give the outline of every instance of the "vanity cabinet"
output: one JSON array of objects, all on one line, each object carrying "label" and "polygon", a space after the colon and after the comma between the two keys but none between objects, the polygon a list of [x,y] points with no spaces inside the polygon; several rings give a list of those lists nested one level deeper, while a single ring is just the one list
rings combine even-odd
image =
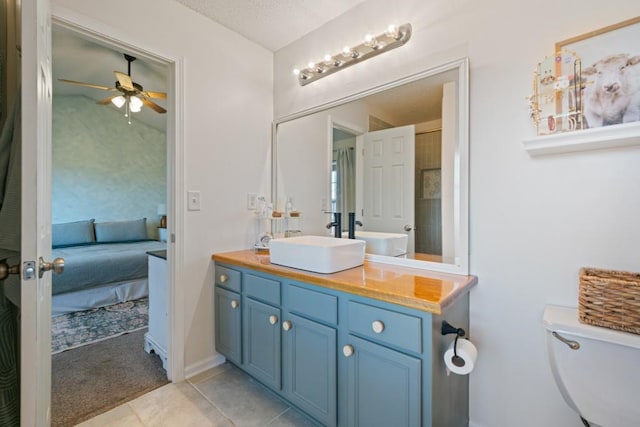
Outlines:
[{"label": "vanity cabinet", "polygon": [[216,349],[230,361],[236,364],[241,364],[242,360],[241,345],[241,298],[239,293],[241,272],[221,267],[216,270],[215,305],[215,343]]},{"label": "vanity cabinet", "polygon": [[215,292],[215,329],[216,347],[220,353],[224,354],[229,361],[237,364],[241,363],[241,322],[240,295],[222,288],[216,287]]},{"label": "vanity cabinet", "polygon": [[244,327],[242,332],[244,351],[244,367],[247,372],[262,382],[278,390],[281,388],[281,337],[279,325],[280,313],[279,309],[245,296],[243,309]]},{"label": "vanity cabinet", "polygon": [[[468,421],[468,377],[446,376],[441,356],[449,340],[438,334],[443,316],[324,287],[244,267],[223,265],[217,262],[215,267],[216,285],[215,295],[216,350],[233,363],[267,386],[284,399],[322,425],[352,427],[400,426],[415,427],[464,426]],[[468,296],[464,295],[449,313],[446,319],[468,329]],[[231,290],[230,269],[237,273],[236,292]],[[219,279],[222,274],[227,275],[226,287]],[[232,305],[239,297],[242,304]]]},{"label": "vanity cabinet", "polygon": [[421,360],[357,337],[350,334],[343,349],[343,354],[347,361],[346,367],[347,383],[345,392],[346,426],[419,426],[421,418]]},{"label": "vanity cabinet", "polygon": [[310,289],[291,283],[286,283],[285,290],[283,324],[283,360],[284,398],[325,425],[336,425],[337,419],[337,297]]}]

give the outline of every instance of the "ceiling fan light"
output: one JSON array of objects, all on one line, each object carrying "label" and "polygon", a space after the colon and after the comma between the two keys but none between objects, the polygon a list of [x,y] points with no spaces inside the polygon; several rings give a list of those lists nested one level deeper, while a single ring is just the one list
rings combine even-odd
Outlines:
[{"label": "ceiling fan light", "polygon": [[124,97],[125,96],[120,95],[113,98],[111,101],[117,108],[121,108],[125,103],[126,101]]},{"label": "ceiling fan light", "polygon": [[143,104],[142,100],[135,96],[131,96],[133,97],[130,97],[130,108],[132,112],[137,112],[141,111]]}]

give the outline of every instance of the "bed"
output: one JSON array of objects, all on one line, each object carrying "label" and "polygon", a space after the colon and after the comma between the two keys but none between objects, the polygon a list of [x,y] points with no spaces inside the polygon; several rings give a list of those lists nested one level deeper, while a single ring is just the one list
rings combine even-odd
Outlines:
[{"label": "bed", "polygon": [[148,296],[148,251],[166,249],[166,243],[147,239],[146,217],[138,220],[103,222],[96,223],[93,219],[53,225],[53,247],[52,252],[53,258],[60,257],[65,258],[65,268],[63,273],[52,277],[52,312],[54,316],[70,312],[91,309]]}]

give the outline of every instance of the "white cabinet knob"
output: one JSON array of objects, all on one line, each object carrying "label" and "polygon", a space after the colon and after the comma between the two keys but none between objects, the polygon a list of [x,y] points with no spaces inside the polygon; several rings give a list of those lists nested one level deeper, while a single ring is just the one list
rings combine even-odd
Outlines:
[{"label": "white cabinet knob", "polygon": [[354,353],[354,349],[352,345],[344,345],[342,351],[344,356],[347,357],[351,357]]},{"label": "white cabinet knob", "polygon": [[282,326],[283,330],[288,331],[292,328],[293,325],[292,324],[290,321],[284,321],[282,324]]},{"label": "white cabinet knob", "polygon": [[275,325],[278,321],[278,317],[275,315],[270,315],[269,318],[269,322],[271,325]]},{"label": "white cabinet knob", "polygon": [[374,332],[378,334],[383,332],[385,328],[384,322],[377,320],[373,322],[372,323],[372,328]]},{"label": "white cabinet knob", "polygon": [[234,309],[238,308],[239,304],[240,303],[236,300],[232,300],[231,303],[231,307]]},{"label": "white cabinet knob", "polygon": [[224,283],[228,280],[228,276],[224,274],[221,274],[219,279],[220,279],[221,284],[222,283]]}]

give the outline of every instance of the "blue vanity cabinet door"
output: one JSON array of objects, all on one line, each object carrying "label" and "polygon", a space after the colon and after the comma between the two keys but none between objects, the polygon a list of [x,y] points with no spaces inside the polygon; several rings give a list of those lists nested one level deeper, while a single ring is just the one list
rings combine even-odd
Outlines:
[{"label": "blue vanity cabinet door", "polygon": [[421,376],[422,360],[374,343],[349,335],[341,357],[346,357],[346,391],[342,398],[346,399],[347,425],[355,427],[416,427],[421,425],[421,409],[422,403],[421,390],[422,374]]},{"label": "blue vanity cabinet door", "polygon": [[241,336],[241,299],[240,294],[215,286],[215,346],[217,351],[225,356],[230,361],[236,364],[241,364],[241,345],[242,341]]},{"label": "blue vanity cabinet door", "polygon": [[335,329],[290,313],[285,315],[282,323],[289,330],[283,330],[282,336],[283,342],[283,365],[284,395],[286,399],[321,422],[324,426],[335,426],[337,421],[337,334]]},{"label": "blue vanity cabinet door", "polygon": [[265,384],[277,390],[281,390],[281,344],[280,321],[280,309],[244,296],[243,303],[243,368],[251,375]]}]

